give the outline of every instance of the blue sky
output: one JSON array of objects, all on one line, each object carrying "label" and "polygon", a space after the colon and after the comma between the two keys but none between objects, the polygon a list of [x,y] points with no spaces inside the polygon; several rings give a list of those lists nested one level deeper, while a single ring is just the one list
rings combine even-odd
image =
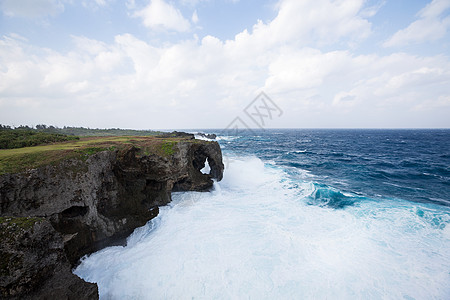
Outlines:
[{"label": "blue sky", "polygon": [[153,128],[224,128],[236,117],[245,117],[243,111],[259,92],[265,91],[283,111],[283,115],[268,122],[267,127],[312,128],[393,128],[450,127],[450,0],[417,1],[394,0],[271,0],[267,1],[219,0],[0,0],[0,124],[44,124],[98,127]]}]

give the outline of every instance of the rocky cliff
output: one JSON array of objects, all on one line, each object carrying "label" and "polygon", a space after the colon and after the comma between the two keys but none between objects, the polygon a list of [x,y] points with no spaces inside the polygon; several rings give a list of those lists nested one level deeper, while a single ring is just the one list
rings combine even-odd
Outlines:
[{"label": "rocky cliff", "polygon": [[[25,295],[46,296],[47,287],[59,285],[59,290],[66,288],[73,291],[80,289],[86,293],[75,292],[85,298],[95,298],[91,284],[86,283],[71,273],[71,269],[83,255],[93,252],[110,245],[123,244],[126,238],[136,228],[143,225],[158,214],[158,206],[167,204],[171,199],[171,191],[205,191],[212,187],[213,179],[222,180],[223,166],[220,146],[215,142],[208,142],[177,137],[172,139],[166,138],[162,141],[155,139],[142,139],[137,142],[123,144],[82,157],[64,159],[52,164],[18,173],[0,175],[0,215],[4,217],[32,217],[40,220],[25,230],[14,231],[17,235],[9,234],[10,240],[8,247],[1,249],[8,259],[2,260],[0,284],[3,296],[21,298]],[[27,263],[13,263],[19,261],[24,262],[30,257],[38,257],[36,266],[43,265],[48,274],[62,273],[58,276],[70,285],[65,287],[64,282],[52,283],[53,275],[47,280],[23,280],[20,274],[33,277],[28,271],[33,265],[31,261]],[[47,263],[40,258],[46,259],[45,250],[52,253],[54,260]],[[204,174],[200,171],[205,165],[207,160],[211,170],[209,174]],[[26,240],[27,247],[23,248],[21,240]],[[4,225],[3,231],[7,232],[10,225]],[[35,274],[46,274],[37,270]],[[26,251],[39,253],[32,255]]]},{"label": "rocky cliff", "polygon": [[96,284],[88,283],[70,272],[71,268],[64,252],[64,244],[61,235],[57,233],[48,221],[43,218],[20,218],[0,217],[0,235],[1,239],[0,252],[0,292],[2,297],[16,299],[98,299],[98,290]]}]

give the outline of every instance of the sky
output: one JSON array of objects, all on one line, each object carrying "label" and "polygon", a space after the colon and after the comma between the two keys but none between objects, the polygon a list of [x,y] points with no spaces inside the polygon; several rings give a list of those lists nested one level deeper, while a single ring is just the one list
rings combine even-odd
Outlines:
[{"label": "sky", "polygon": [[[44,124],[58,126],[81,126],[95,128],[171,129],[176,128],[229,128],[237,118],[247,127],[282,128],[450,128],[450,0],[125,0],[0,0],[0,123],[15,126]],[[268,100],[264,102],[258,97],[262,91]],[[266,122],[257,122],[263,114]],[[267,105],[277,108],[270,111]]]}]

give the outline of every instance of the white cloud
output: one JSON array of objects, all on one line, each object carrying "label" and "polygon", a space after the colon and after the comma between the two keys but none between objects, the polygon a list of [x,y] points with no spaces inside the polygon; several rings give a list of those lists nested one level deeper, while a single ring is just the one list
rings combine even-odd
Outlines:
[{"label": "white cloud", "polygon": [[63,1],[57,0],[0,0],[0,8],[5,15],[12,17],[18,17],[35,18],[49,16],[53,16],[58,14],[64,11],[64,6]]},{"label": "white cloud", "polygon": [[[319,127],[326,127],[325,121],[330,127],[343,126],[388,126],[405,126],[394,120],[389,124],[389,116],[397,115],[399,120],[405,120],[412,110],[418,112],[422,102],[427,99],[427,106],[435,108],[441,98],[450,96],[450,88],[446,86],[450,79],[450,62],[448,58],[440,56],[422,58],[401,53],[387,56],[367,55],[360,55],[356,56],[347,51],[340,51],[322,52],[316,49],[295,49],[283,50],[279,56],[269,65],[269,72],[264,89],[276,99],[285,99],[285,105],[289,107],[286,111],[286,117],[294,111],[307,120],[306,124],[315,124]],[[435,121],[445,122],[442,113],[446,110],[440,110],[441,117],[435,116]],[[431,113],[434,109],[427,109],[426,113]],[[428,124],[432,124],[432,119],[428,119]],[[449,114],[450,108],[445,107]]]},{"label": "white cloud", "polygon": [[199,19],[197,12],[197,10],[195,10],[191,18],[191,19],[194,24],[198,23]]},{"label": "white cloud", "polygon": [[450,110],[450,95],[446,95],[448,96],[441,96],[437,98],[439,99],[428,99],[424,101],[413,107],[413,110],[418,111],[432,111],[438,109],[445,109]]},{"label": "white cloud", "polygon": [[299,49],[283,49],[276,59],[271,62],[269,66],[269,76],[266,81],[265,88],[273,91],[290,90],[299,90],[303,89],[316,88],[322,85],[325,78],[336,71],[340,72],[348,65],[350,58],[345,51],[338,51],[323,53],[316,49],[307,48]]},{"label": "white cloud", "polygon": [[259,20],[253,27],[251,32],[245,30],[235,36],[235,39],[226,42],[228,49],[235,51],[235,56],[239,56],[243,60],[253,60],[253,49],[264,49],[269,53],[277,47],[283,47],[288,46],[297,47],[318,47],[341,43],[345,44],[364,39],[370,35],[371,31],[371,24],[365,19],[358,15],[363,8],[364,0],[333,1],[325,0],[307,1],[285,0],[279,3],[277,16],[267,24]]},{"label": "white cloud", "polygon": [[[272,22],[255,24],[251,32],[243,31],[232,40],[224,41],[212,36],[156,46],[131,34],[118,34],[110,44],[83,37],[73,36],[73,50],[64,53],[34,46],[19,36],[7,36],[0,39],[0,120],[11,123],[18,120],[35,123],[52,123],[56,125],[79,125],[95,127],[174,128],[193,127],[224,127],[237,116],[262,88],[284,111],[283,117],[269,125],[275,127],[350,127],[435,126],[448,123],[450,87],[450,60],[445,56],[422,57],[401,53],[386,56],[374,55],[357,55],[348,50],[321,50],[317,48],[328,40],[345,41],[355,35],[361,38],[370,33],[370,24],[359,15],[362,7],[361,1],[336,3],[314,2],[287,0],[279,5],[280,12]],[[336,15],[323,24],[298,20],[294,16],[307,17],[310,12],[315,16],[322,15],[322,7],[326,10],[333,6]],[[418,125],[414,119],[420,113],[429,117]],[[350,24],[359,24],[359,28],[351,28]]]},{"label": "white cloud", "polygon": [[[83,0],[81,3],[83,7],[90,9],[95,11],[96,10],[103,7],[108,6],[112,0]],[[126,4],[127,6],[129,5],[128,0]]]},{"label": "white cloud", "polygon": [[181,4],[191,6],[195,6],[199,3],[204,2],[208,2],[212,0],[180,0]]},{"label": "white cloud", "polygon": [[130,10],[135,9],[136,5],[135,0],[126,0],[126,3],[125,4],[127,8],[128,9]]},{"label": "white cloud", "polygon": [[149,4],[141,10],[135,12],[134,16],[142,18],[144,26],[145,26],[154,30],[158,30],[163,29],[168,30],[172,30],[180,32],[187,32],[190,28],[190,24],[188,20],[184,18],[180,11],[172,5],[162,0],[151,0]]},{"label": "white cloud", "polygon": [[368,18],[372,17],[377,14],[380,9],[386,4],[386,0],[383,0],[371,6],[364,8],[361,12],[360,16],[364,18]]},{"label": "white cloud", "polygon": [[420,11],[418,15],[422,18],[431,18],[438,17],[449,8],[450,8],[450,2],[446,0],[433,0],[432,2],[428,4],[425,8]]},{"label": "white cloud", "polygon": [[107,3],[107,1],[105,0],[94,0],[95,3],[99,6],[105,6]]},{"label": "white cloud", "polygon": [[435,41],[444,37],[450,27],[450,16],[442,16],[450,7],[450,1],[446,0],[434,0],[430,3],[418,13],[419,19],[412,23],[407,27],[398,31],[382,45],[386,47],[391,47],[402,46],[414,43],[420,43],[428,41]]},{"label": "white cloud", "polygon": [[331,44],[338,41],[343,38],[359,39],[367,37],[370,33],[371,29],[370,23],[358,15],[363,7],[364,1],[360,0],[336,1],[321,0],[315,1],[306,1],[286,0],[281,2],[278,15],[269,25],[269,31],[274,38],[285,41],[293,38],[304,43]]}]

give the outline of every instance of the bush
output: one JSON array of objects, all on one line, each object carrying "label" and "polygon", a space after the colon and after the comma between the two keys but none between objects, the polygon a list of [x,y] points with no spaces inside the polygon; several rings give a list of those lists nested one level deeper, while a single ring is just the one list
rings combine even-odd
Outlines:
[{"label": "bush", "polygon": [[0,149],[9,149],[27,147],[58,142],[73,140],[77,140],[80,138],[73,136],[69,136],[62,134],[40,132],[36,130],[22,127],[14,129],[8,128],[4,129],[4,127],[0,129]]}]

